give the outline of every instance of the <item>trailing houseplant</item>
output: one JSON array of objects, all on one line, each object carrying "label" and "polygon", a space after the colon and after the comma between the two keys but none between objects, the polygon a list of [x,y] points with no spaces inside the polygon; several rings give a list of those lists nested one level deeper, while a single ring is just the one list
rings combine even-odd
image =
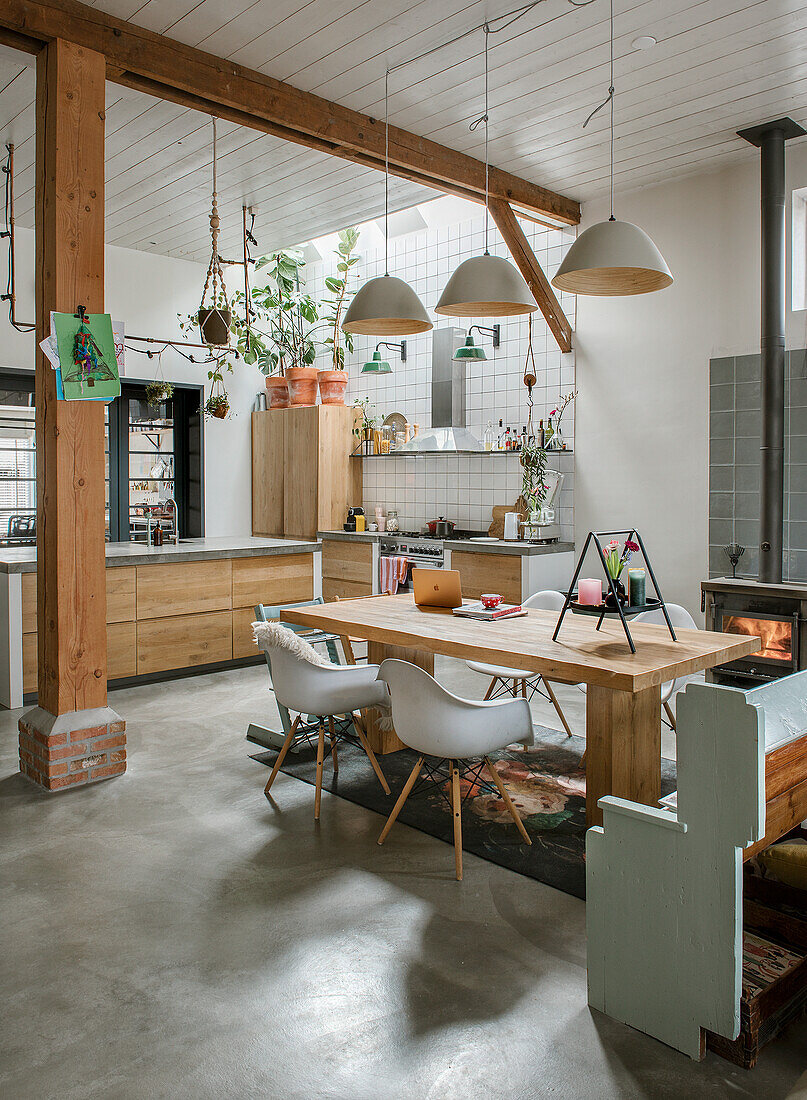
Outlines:
[{"label": "trailing houseplant", "polygon": [[325,278],[325,285],[330,294],[320,302],[324,324],[317,328],[325,328],[329,335],[320,344],[328,351],[331,361],[329,368],[319,371],[318,376],[322,404],[344,404],[344,396],[349,376],[344,368],[346,351],[354,351],[352,334],[343,332],[341,326],[348,306],[357,289],[357,278],[351,275],[355,265],[359,263],[360,257],[354,254],[359,238],[359,231],[355,226],[340,231],[335,255],[337,259],[336,273]]},{"label": "trailing houseplant", "polygon": [[545,499],[547,488],[544,479],[547,463],[547,454],[544,447],[531,440],[525,444],[520,453],[520,462],[522,469],[522,497],[529,511],[529,518],[531,522],[537,522],[537,516]]},{"label": "trailing houseplant", "polygon": [[159,378],[146,384],[145,393],[146,399],[149,405],[155,407],[171,399],[173,392],[173,388],[171,384],[163,379]]},{"label": "trailing houseplant", "polygon": [[373,438],[373,432],[379,421],[379,417],[370,401],[369,397],[360,398],[356,397],[353,402],[354,420],[352,432],[361,447],[369,454],[369,445]]}]

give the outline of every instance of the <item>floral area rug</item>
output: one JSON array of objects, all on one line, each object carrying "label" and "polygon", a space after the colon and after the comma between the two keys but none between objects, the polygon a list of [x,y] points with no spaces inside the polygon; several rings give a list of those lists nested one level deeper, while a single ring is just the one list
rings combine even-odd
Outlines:
[{"label": "floral area rug", "polygon": [[[518,746],[490,756],[530,835],[532,846],[524,844],[500,795],[475,779],[478,765],[467,765],[462,769],[463,817],[463,849],[577,897],[585,898],[585,765],[581,762],[586,740],[535,726],[535,743],[530,749]],[[417,759],[415,752],[404,750],[378,758],[391,789],[390,797],[384,794],[363,751],[352,744],[338,744],[339,774],[335,778],[330,761],[326,758],[323,789],[387,817]],[[448,785],[429,784],[409,797],[385,843],[393,844],[398,823],[403,823],[453,845],[453,827],[448,801]],[[297,755],[288,754],[281,771],[314,785],[315,779],[315,752],[304,747]],[[675,789],[675,764],[662,760],[662,795]],[[273,751],[252,756],[255,760],[271,768],[277,756]]]}]

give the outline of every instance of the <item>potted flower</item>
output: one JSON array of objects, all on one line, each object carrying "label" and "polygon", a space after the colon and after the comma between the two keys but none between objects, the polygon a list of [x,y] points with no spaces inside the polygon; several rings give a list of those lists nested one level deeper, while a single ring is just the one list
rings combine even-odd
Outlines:
[{"label": "potted flower", "polygon": [[356,397],[353,404],[354,414],[353,435],[358,440],[359,448],[359,453],[370,454],[374,430],[378,423],[379,418],[375,411],[375,407],[371,405],[369,397],[362,398]]},{"label": "potted flower", "polygon": [[[625,566],[630,560],[633,553],[639,551],[639,545],[627,538],[621,551],[618,540],[613,539],[603,547],[603,556],[606,569],[613,582],[613,585],[620,603],[624,605],[627,601],[627,595],[623,584],[620,578]],[[610,590],[604,602],[611,610],[616,610],[616,605]]]},{"label": "potted flower", "polygon": [[[563,415],[566,409],[577,397],[577,391],[572,391],[561,397],[557,406],[550,412],[548,420],[550,431],[546,444],[547,448],[551,450],[565,450],[566,446],[560,428]],[[552,420],[554,416],[556,418],[553,429]]]},{"label": "potted flower", "polygon": [[328,311],[324,318],[330,335],[322,342],[331,357],[331,366],[318,372],[319,391],[322,403],[344,405],[348,376],[344,368],[345,350],[354,351],[352,334],[342,332],[341,325],[344,313],[356,289],[350,286],[350,271],[359,261],[360,257],[353,254],[360,234],[357,228],[351,227],[340,232],[338,245],[335,254],[337,258],[337,274],[325,278],[325,284],[330,293],[330,297],[323,299],[319,305]]}]

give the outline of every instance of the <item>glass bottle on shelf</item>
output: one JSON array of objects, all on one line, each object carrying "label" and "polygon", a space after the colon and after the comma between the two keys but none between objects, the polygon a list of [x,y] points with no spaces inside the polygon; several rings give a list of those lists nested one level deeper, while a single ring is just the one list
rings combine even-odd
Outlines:
[{"label": "glass bottle on shelf", "polygon": [[539,422],[538,437],[537,443],[541,448],[545,447],[545,433],[544,422],[542,418]]},{"label": "glass bottle on shelf", "polygon": [[554,430],[552,424],[552,420],[550,415],[547,422],[547,426],[545,430],[545,440],[544,445],[546,449],[551,449],[552,445],[551,441],[554,434]]},{"label": "glass bottle on shelf", "polygon": [[387,518],[386,529],[388,533],[397,533],[399,530],[398,510],[388,509],[387,514]]},{"label": "glass bottle on shelf", "polygon": [[493,450],[493,430],[492,421],[488,420],[484,436],[484,448],[487,453]]},{"label": "glass bottle on shelf", "polygon": [[504,450],[504,438],[503,421],[501,418],[499,421],[499,433],[497,439],[497,450],[501,451]]}]

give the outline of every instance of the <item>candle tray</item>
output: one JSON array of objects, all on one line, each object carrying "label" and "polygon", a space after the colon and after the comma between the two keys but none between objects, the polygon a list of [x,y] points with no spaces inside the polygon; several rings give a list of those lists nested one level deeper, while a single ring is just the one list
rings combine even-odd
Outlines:
[{"label": "candle tray", "polygon": [[[569,608],[573,614],[595,616],[599,618],[620,618],[619,612],[615,609],[608,607],[603,602],[597,605],[583,604],[573,597],[569,604]],[[622,604],[622,613],[626,618],[633,617],[644,612],[658,610],[662,607],[661,600],[651,597],[647,597],[645,605],[632,605]]]}]

